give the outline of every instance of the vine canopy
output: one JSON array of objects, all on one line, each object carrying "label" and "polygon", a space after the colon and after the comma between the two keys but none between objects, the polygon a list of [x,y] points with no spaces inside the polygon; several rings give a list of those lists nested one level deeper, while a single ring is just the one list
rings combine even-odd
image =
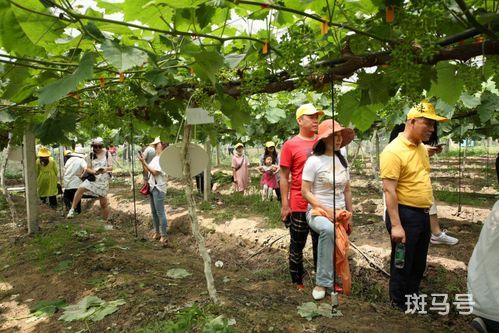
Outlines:
[{"label": "vine canopy", "polygon": [[[293,123],[290,113],[302,102],[313,102],[331,111],[331,82],[336,82],[335,110],[343,124],[352,123],[359,131],[367,131],[374,123],[388,126],[400,121],[407,107],[423,97],[432,98],[446,115],[466,120],[465,132],[497,138],[499,131],[497,79],[499,44],[499,1],[492,0],[334,0],[316,1],[296,0],[262,1],[230,0],[105,0],[85,1],[53,0],[0,0],[0,119],[2,131],[21,132],[27,126],[33,126],[42,142],[68,142],[105,131],[115,137],[125,137],[131,123],[140,135],[174,137],[187,104],[205,107],[214,113],[216,122],[199,135],[208,135],[214,140],[229,140],[237,135],[253,140],[260,135],[274,134],[281,140],[291,134]],[[451,122],[445,131],[457,134],[457,124]]]}]

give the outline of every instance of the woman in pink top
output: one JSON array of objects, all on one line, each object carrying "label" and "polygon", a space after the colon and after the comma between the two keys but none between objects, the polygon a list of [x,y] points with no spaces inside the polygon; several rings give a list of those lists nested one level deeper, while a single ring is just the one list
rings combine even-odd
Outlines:
[{"label": "woman in pink top", "polygon": [[232,158],[232,162],[233,180],[236,192],[244,193],[249,186],[249,162],[248,158],[244,155],[244,145],[241,143],[237,143],[234,148],[236,149]]}]

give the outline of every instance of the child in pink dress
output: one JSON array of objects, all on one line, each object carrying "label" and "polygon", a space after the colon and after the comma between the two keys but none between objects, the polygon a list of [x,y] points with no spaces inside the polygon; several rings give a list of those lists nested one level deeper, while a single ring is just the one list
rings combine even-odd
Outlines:
[{"label": "child in pink dress", "polygon": [[277,179],[276,174],[280,168],[276,165],[272,165],[272,156],[268,155],[264,159],[264,165],[259,167],[258,171],[262,174],[260,183],[262,187],[261,193],[262,197],[262,201],[269,200],[271,201],[273,198],[273,191],[277,186]]}]

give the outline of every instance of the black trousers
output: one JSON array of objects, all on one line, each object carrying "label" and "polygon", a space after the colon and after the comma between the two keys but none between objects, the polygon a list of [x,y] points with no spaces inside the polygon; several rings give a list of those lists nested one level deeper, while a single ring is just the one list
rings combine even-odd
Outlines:
[{"label": "black trousers", "polygon": [[48,197],[50,207],[54,208],[57,207],[57,197],[55,196],[50,196],[46,197],[40,197],[41,201],[44,203],[46,203]]},{"label": "black trousers", "polygon": [[[389,292],[391,301],[396,306],[402,309],[406,309],[406,295],[419,294],[419,289],[421,280],[426,267],[427,256],[431,233],[429,213],[429,209],[417,208],[398,204],[398,209],[401,223],[406,235],[405,251],[405,263],[404,268],[399,269],[394,266],[394,261],[395,247],[397,243],[391,242],[392,252],[391,250]],[[390,235],[391,232],[391,224],[389,214],[386,214],[386,226]]]},{"label": "black trousers", "polygon": [[[76,188],[74,189],[65,189],[64,192],[63,196],[63,200],[67,209],[69,210],[71,208],[74,197],[77,190]],[[75,210],[79,215],[81,212],[81,199],[79,203],[78,203],[76,208]]]},{"label": "black trousers", "polygon": [[314,269],[316,269],[317,263],[317,248],[319,235],[317,233],[310,229],[306,220],[306,212],[294,212],[291,214],[290,225],[290,237],[289,260],[289,266],[292,282],[296,284],[300,284],[303,283],[304,272],[303,261],[303,250],[305,246],[309,232],[310,232],[312,239]]},{"label": "black trousers", "polygon": [[274,189],[277,197],[277,199],[280,203],[281,201],[281,192],[279,187],[278,187]]}]

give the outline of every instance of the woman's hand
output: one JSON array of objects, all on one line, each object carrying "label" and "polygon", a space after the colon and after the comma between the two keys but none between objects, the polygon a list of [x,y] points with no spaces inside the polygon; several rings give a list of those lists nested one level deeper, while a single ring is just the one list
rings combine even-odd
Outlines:
[{"label": "woman's hand", "polygon": [[351,232],[352,232],[353,224],[352,218],[350,218],[347,224],[347,228],[346,231],[348,236],[350,236]]}]

